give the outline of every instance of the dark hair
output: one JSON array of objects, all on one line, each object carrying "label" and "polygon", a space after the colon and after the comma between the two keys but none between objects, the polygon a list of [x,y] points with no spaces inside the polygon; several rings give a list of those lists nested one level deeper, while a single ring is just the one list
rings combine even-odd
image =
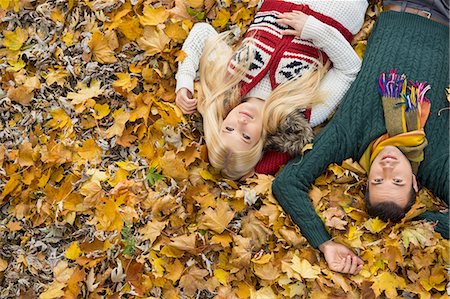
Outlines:
[{"label": "dark hair", "polygon": [[366,210],[368,214],[372,217],[378,217],[382,220],[386,222],[389,220],[395,223],[400,222],[400,221],[412,207],[416,200],[416,192],[412,185],[409,194],[409,199],[405,207],[402,207],[396,203],[392,201],[387,201],[379,203],[372,205],[369,198],[369,188],[367,185],[365,197]]}]

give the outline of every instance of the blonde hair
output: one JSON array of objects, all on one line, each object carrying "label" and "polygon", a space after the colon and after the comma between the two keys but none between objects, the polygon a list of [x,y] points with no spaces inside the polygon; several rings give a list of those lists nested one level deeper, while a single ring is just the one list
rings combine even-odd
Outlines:
[{"label": "blonde hair", "polygon": [[212,166],[220,170],[225,177],[232,179],[238,179],[252,171],[261,158],[266,135],[275,133],[278,126],[288,114],[298,108],[306,108],[321,102],[322,98],[318,92],[319,83],[327,69],[329,64],[311,70],[299,77],[285,82],[274,89],[265,104],[263,114],[263,130],[261,138],[256,145],[247,151],[234,151],[221,140],[220,131],[223,120],[232,109],[241,103],[241,98],[239,85],[246,73],[254,55],[251,39],[245,45],[241,45],[240,51],[246,56],[240,59],[240,63],[234,70],[233,74],[228,73],[228,65],[234,53],[233,49],[230,45],[230,34],[226,32],[221,34],[215,39],[211,39],[206,42],[200,62],[199,74],[201,87],[198,108],[203,118],[203,125],[209,160]]}]

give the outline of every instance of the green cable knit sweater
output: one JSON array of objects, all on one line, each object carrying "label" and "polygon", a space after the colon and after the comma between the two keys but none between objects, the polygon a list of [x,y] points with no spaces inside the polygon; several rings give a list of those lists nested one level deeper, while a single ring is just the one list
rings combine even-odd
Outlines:
[{"label": "green cable knit sweater", "polygon": [[[321,244],[331,238],[321,219],[316,213],[308,196],[308,192],[313,182],[326,168],[331,163],[340,163],[351,156],[357,162],[370,142],[386,132],[382,107],[376,81],[381,72],[387,72],[394,68],[415,81],[426,81],[432,86],[427,96],[431,101],[431,112],[425,128],[429,143],[424,152],[425,157],[419,168],[418,177],[420,183],[431,190],[435,195],[448,203],[449,199],[449,112],[445,111],[438,117],[438,111],[448,105],[444,91],[449,85],[448,62],[449,45],[449,32],[448,27],[414,14],[387,11],[380,15],[369,39],[361,70],[345,96],[341,105],[333,118],[315,139],[313,149],[301,157],[296,157],[283,169],[273,184],[273,193],[284,210],[289,214],[313,247],[317,248]],[[439,221],[435,229],[448,239],[449,235],[449,214],[427,211],[419,217],[432,221]]]}]

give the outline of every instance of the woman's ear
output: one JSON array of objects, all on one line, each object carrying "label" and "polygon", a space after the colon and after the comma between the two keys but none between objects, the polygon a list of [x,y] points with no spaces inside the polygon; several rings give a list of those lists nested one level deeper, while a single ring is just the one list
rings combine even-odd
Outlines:
[{"label": "woman's ear", "polygon": [[416,177],[413,173],[413,179],[412,177],[413,181],[412,182],[413,188],[417,194],[418,190],[419,191]]}]

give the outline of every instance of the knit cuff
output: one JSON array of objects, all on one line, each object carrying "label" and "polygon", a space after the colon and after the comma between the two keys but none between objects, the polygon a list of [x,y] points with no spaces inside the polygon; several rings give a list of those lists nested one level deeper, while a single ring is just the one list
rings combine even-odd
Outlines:
[{"label": "knit cuff", "polygon": [[189,75],[185,74],[177,74],[176,79],[176,88],[175,92],[177,92],[182,88],[187,88],[193,95],[194,91],[194,78]]},{"label": "knit cuff", "polygon": [[331,240],[331,236],[330,235],[326,229],[323,223],[304,223],[303,222],[302,227],[300,227],[302,234],[308,241],[311,245],[312,247],[317,249],[321,244],[329,240]]},{"label": "knit cuff", "polygon": [[300,38],[302,39],[309,40],[314,40],[319,38],[326,28],[329,28],[330,26],[324,23],[312,16],[308,16],[307,21],[306,21],[302,30]]}]

